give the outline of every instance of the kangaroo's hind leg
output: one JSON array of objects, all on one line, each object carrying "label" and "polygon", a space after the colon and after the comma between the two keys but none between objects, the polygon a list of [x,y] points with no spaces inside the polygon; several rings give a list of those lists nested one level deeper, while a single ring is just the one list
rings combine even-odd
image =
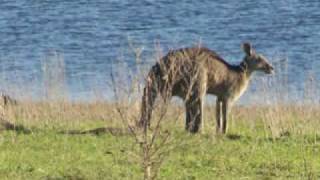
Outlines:
[{"label": "kangaroo's hind leg", "polygon": [[203,110],[203,104],[204,100],[205,92],[200,89],[201,88],[196,88],[191,92],[191,96],[187,99],[185,103],[186,111],[186,130],[192,133],[197,133],[199,130],[202,122]]},{"label": "kangaroo's hind leg", "polygon": [[202,118],[202,100],[199,99],[192,102],[191,101],[187,102],[186,103],[186,130],[192,133],[197,133],[199,130],[201,124]]}]

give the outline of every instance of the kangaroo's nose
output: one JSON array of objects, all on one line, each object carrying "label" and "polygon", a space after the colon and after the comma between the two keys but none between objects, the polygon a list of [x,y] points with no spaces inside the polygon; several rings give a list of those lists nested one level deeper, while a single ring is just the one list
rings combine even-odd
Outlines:
[{"label": "kangaroo's nose", "polygon": [[269,65],[270,69],[273,70],[274,70],[273,66],[271,65]]}]

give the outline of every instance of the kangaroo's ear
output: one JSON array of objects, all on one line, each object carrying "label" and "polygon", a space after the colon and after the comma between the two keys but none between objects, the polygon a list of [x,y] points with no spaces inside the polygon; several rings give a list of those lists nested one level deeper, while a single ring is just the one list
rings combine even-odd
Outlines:
[{"label": "kangaroo's ear", "polygon": [[243,51],[247,54],[245,55],[251,56],[254,52],[254,51],[250,43],[246,42],[244,43],[243,43],[241,47],[242,47]]}]

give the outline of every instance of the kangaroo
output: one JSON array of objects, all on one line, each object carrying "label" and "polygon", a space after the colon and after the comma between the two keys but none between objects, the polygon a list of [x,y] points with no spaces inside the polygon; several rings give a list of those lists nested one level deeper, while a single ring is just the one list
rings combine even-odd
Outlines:
[{"label": "kangaroo", "polygon": [[263,55],[256,53],[250,43],[243,43],[242,46],[245,55],[242,61],[239,65],[232,65],[228,63],[215,52],[209,49],[202,47],[185,48],[176,50],[172,50],[158,61],[151,69],[147,77],[146,85],[143,92],[141,111],[141,117],[138,126],[147,128],[150,124],[151,117],[154,103],[157,96],[159,93],[166,101],[173,96],[177,96],[183,99],[185,103],[186,117],[185,127],[188,132],[194,133],[198,132],[202,121],[203,107],[204,98],[206,94],[212,94],[217,97],[216,104],[216,132],[225,134],[227,129],[227,115],[232,105],[243,93],[247,88],[251,77],[254,71],[262,71],[267,74],[272,74],[274,68]]}]

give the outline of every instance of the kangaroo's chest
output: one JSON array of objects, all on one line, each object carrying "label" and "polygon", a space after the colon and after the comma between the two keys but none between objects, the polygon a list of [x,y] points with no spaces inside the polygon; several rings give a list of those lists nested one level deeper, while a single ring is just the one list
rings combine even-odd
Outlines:
[{"label": "kangaroo's chest", "polygon": [[234,86],[235,87],[230,88],[229,93],[229,99],[234,102],[235,101],[237,101],[244,93],[248,87],[249,81],[245,81],[241,82],[238,82],[240,83]]},{"label": "kangaroo's chest", "polygon": [[219,97],[224,97],[230,99],[231,101],[235,101],[241,97],[241,96],[246,90],[248,86],[249,82],[249,80],[245,80],[245,79],[240,78],[235,80],[229,81],[221,81],[218,83],[216,82],[211,84],[208,88],[208,94],[213,94]]}]

